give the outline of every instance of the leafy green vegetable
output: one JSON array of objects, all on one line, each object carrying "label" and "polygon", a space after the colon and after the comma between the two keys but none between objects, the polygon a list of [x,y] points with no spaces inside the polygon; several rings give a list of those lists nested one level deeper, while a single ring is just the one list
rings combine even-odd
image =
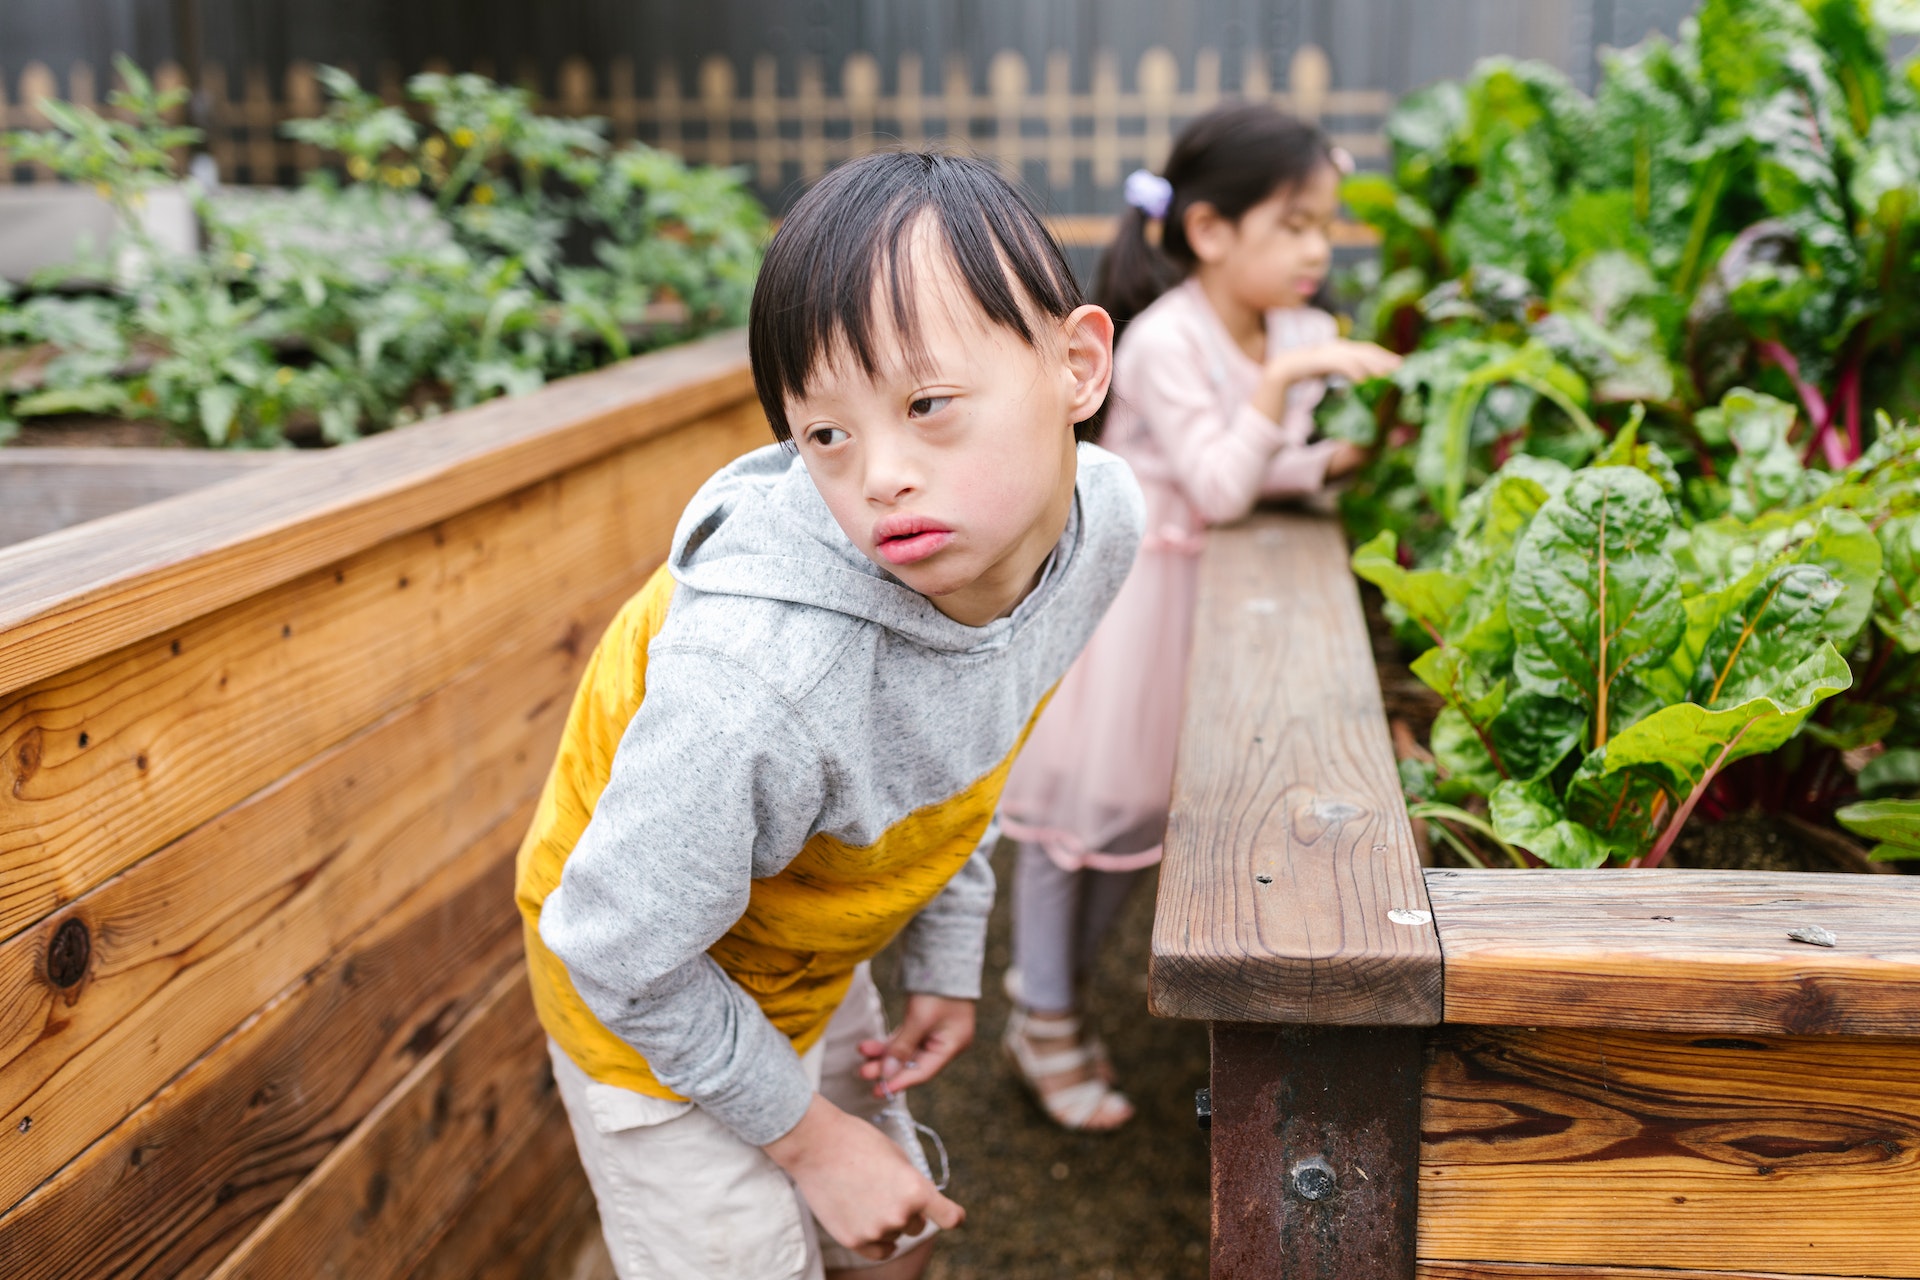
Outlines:
[{"label": "leafy green vegetable", "polygon": [[[326,153],[332,165],[300,192],[196,194],[207,251],[185,259],[156,251],[135,217],[100,276],[118,281],[111,296],[0,298],[0,342],[53,352],[35,384],[0,386],[0,431],[11,433],[18,418],[84,412],[164,419],[190,439],[220,447],[272,447],[292,436],[331,443],[509,393],[744,317],[767,223],[738,171],[690,169],[674,156],[636,145],[610,148],[597,121],[540,116],[530,93],[475,76],[421,75],[408,83],[414,110],[385,103],[338,69],[319,72],[329,100],[320,117],[289,123],[287,134]],[[111,119],[78,104],[48,103],[49,130],[0,139],[8,162],[39,161],[64,177],[94,183],[127,214],[155,184],[177,182],[176,153],[199,137],[167,122],[184,95],[159,92],[128,63]]]},{"label": "leafy green vegetable", "polygon": [[1878,800],[1857,803],[1840,809],[1836,815],[1839,821],[1850,830],[1880,842],[1868,855],[1875,861],[1920,859],[1920,800]]}]

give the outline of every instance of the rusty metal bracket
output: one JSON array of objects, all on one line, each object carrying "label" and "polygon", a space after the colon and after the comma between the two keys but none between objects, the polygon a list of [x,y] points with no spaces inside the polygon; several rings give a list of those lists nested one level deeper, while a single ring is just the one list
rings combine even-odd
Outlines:
[{"label": "rusty metal bracket", "polygon": [[1414,1280],[1422,1031],[1417,1028],[1316,1027],[1213,1023],[1210,1091],[1213,1223],[1212,1280]]}]

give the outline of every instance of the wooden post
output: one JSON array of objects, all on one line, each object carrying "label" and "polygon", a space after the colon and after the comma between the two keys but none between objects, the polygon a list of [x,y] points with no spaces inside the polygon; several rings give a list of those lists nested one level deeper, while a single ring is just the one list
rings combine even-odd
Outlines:
[{"label": "wooden post", "polygon": [[1202,560],[1187,699],[1150,961],[1149,1001],[1154,1013],[1212,1022],[1211,1108],[1214,1278],[1223,1280],[1413,1280],[1423,1029],[1442,1019],[1441,950],[1398,780],[1364,621],[1339,527],[1328,517],[1267,516],[1212,534]]},{"label": "wooden post", "polygon": [[1215,1022],[1211,1027],[1212,1280],[1412,1280],[1420,1148],[1421,1031],[1413,1028],[1300,1027]]}]

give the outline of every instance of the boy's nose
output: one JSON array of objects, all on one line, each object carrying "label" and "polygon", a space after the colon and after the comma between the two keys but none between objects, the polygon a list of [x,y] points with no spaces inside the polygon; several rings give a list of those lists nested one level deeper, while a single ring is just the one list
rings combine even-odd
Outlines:
[{"label": "boy's nose", "polygon": [[877,445],[868,450],[863,480],[866,496],[871,501],[884,504],[896,503],[922,486],[918,469],[906,450],[885,445]]}]

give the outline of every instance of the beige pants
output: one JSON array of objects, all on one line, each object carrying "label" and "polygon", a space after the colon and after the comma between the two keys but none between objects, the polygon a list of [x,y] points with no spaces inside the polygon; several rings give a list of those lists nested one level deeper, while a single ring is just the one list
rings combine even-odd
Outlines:
[{"label": "beige pants", "polygon": [[[600,1213],[603,1234],[620,1280],[822,1280],[824,1270],[875,1266],[827,1237],[786,1175],[762,1150],[746,1143],[693,1104],[653,1098],[593,1081],[550,1041],[555,1076]],[[886,1035],[884,1013],[867,966],[863,964],[823,1037],[802,1060],[820,1093],[848,1113],[870,1118],[885,1106],[858,1075],[858,1043]],[[924,1234],[900,1243],[895,1253],[915,1247],[938,1230],[930,1224]]]}]

